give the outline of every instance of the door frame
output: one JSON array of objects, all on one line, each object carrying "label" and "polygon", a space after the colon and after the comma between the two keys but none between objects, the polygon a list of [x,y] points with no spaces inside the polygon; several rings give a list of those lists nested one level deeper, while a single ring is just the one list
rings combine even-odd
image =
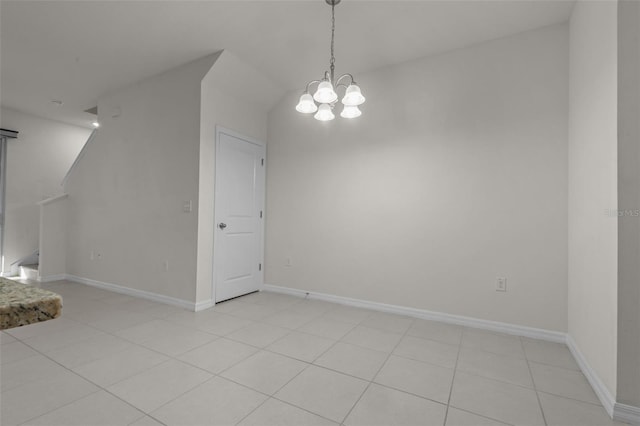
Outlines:
[{"label": "door frame", "polygon": [[214,188],[213,229],[213,245],[212,268],[212,301],[215,307],[217,296],[217,279],[216,256],[219,250],[219,240],[216,236],[217,229],[216,214],[216,205],[217,195],[219,191],[219,184],[216,178],[217,166],[217,162],[219,158],[220,142],[220,136],[223,134],[236,138],[257,146],[262,149],[262,157],[264,161],[263,167],[261,167],[263,178],[262,197],[261,210],[263,213],[259,226],[259,252],[259,261],[262,265],[261,269],[258,273],[259,280],[258,291],[262,291],[264,287],[264,236],[266,212],[265,210],[266,200],[266,173],[267,161],[266,157],[267,151],[265,142],[256,139],[216,124],[215,129],[215,147],[214,170]]}]

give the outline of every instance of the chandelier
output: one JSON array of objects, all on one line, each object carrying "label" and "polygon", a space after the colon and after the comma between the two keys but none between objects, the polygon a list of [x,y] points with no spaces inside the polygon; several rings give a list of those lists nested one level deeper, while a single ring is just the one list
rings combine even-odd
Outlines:
[{"label": "chandelier", "polygon": [[[324,0],[331,6],[332,14],[331,44],[330,57],[330,70],[325,72],[322,80],[315,80],[311,81],[307,84],[304,92],[301,96],[296,108],[298,112],[308,114],[315,113],[314,118],[320,121],[329,121],[334,119],[333,109],[336,105],[338,100],[338,95],[335,91],[340,88],[345,88],[345,94],[341,101],[344,106],[340,114],[342,118],[355,118],[360,116],[361,112],[358,107],[365,102],[365,97],[362,95],[359,87],[351,74],[343,74],[335,80],[334,75],[335,66],[334,47],[335,23],[335,7],[342,0]],[[316,92],[311,96],[310,89],[313,84],[317,84]],[[349,82],[348,86],[345,82]]]}]

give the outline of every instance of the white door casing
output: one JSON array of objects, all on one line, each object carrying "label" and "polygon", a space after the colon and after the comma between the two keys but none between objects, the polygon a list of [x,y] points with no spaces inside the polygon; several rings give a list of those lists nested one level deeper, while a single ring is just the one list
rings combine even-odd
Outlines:
[{"label": "white door casing", "polygon": [[263,284],[263,245],[264,223],[263,218],[265,186],[265,160],[266,149],[264,144],[231,131],[217,127],[216,132],[216,140],[214,217],[215,221],[213,270],[215,303],[259,290]]}]

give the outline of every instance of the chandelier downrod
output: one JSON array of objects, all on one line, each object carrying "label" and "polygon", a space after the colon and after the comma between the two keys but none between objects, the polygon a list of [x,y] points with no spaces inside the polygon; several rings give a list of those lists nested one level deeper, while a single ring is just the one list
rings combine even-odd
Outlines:
[{"label": "chandelier downrod", "polygon": [[331,33],[330,60],[330,78],[332,82],[334,81],[335,65],[334,47],[335,31],[335,10],[336,0],[327,0],[325,1],[330,2],[332,10],[332,29]]}]

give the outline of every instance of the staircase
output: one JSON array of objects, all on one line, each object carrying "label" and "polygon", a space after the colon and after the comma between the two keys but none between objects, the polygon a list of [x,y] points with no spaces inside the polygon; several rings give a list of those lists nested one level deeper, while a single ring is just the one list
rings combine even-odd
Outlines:
[{"label": "staircase", "polygon": [[39,250],[37,250],[32,253],[17,260],[11,264],[10,268],[10,272],[7,276],[14,277],[20,276],[19,277],[24,280],[34,280],[34,281],[38,279],[39,265]]},{"label": "staircase", "polygon": [[38,271],[39,265],[37,264],[29,264],[27,265],[20,265],[19,270],[19,275],[21,279],[30,280],[37,280],[38,278]]}]

